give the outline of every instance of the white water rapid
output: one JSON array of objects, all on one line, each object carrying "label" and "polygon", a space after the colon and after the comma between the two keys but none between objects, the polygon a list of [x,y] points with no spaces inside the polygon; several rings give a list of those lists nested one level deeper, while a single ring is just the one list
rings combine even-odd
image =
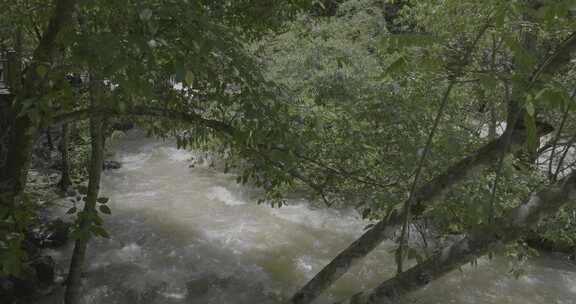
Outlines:
[{"label": "white water rapid", "polygon": [[[121,169],[104,173],[101,195],[110,197],[111,216],[104,216],[111,239],[94,239],[90,245],[84,282],[83,304],[170,304],[191,303],[214,304],[275,304],[288,297],[360,234],[367,223],[353,210],[316,209],[303,200],[291,201],[289,205],[279,209],[256,204],[255,191],[235,184],[235,177],[204,166],[188,167],[188,160],[195,155],[189,152],[178,150],[170,144],[144,138],[137,132],[131,132],[117,143],[115,159],[124,164]],[[406,303],[435,304],[576,304],[576,267],[560,257],[546,256],[533,259],[527,266],[525,275],[516,279],[507,274],[510,262],[503,258],[480,260],[477,267],[466,267],[432,284],[412,296]],[[330,303],[376,284],[394,273],[395,268],[389,244],[384,244],[344,277],[317,302]],[[69,249],[50,252],[65,272],[70,254]],[[42,300],[40,304],[60,303],[61,290]]]}]

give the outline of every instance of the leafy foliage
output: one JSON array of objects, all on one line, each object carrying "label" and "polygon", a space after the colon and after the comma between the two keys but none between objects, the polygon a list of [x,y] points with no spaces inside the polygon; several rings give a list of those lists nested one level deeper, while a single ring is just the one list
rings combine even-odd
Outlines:
[{"label": "leafy foliage", "polygon": [[[569,12],[575,7],[572,0],[547,1],[533,6],[525,1],[421,0],[399,1],[354,0],[333,2],[331,14],[319,14],[317,1],[266,1],[262,0],[218,1],[145,0],[141,1],[79,1],[71,26],[59,30],[51,45],[49,62],[34,62],[45,45],[40,42],[59,3],[33,0],[1,1],[0,6],[0,45],[17,49],[21,63],[33,77],[34,91],[18,93],[12,103],[16,123],[23,119],[29,133],[64,121],[109,114],[128,117],[157,137],[176,137],[178,146],[212,150],[225,160],[227,169],[237,170],[239,183],[250,183],[265,190],[264,201],[281,205],[286,193],[304,188],[329,205],[350,205],[362,210],[365,218],[383,218],[401,207],[408,194],[426,140],[443,97],[449,105],[432,140],[432,147],[422,178],[424,183],[502,133],[505,127],[524,130],[526,145],[520,152],[502,158],[476,177],[449,190],[441,203],[422,214],[443,234],[467,234],[511,209],[535,189],[559,178],[573,168],[574,122],[574,60],[560,48],[571,43],[576,22]],[[2,274],[18,273],[12,262],[25,258],[19,250],[25,222],[17,208],[1,206],[0,218],[10,227],[0,241]],[[79,212],[77,207],[68,211],[93,224],[74,234],[83,239],[92,234],[106,236],[99,213],[111,214],[105,199],[100,199],[97,212]],[[551,239],[565,239],[575,224],[566,211],[546,224],[540,234]],[[97,109],[89,109],[87,87],[96,82],[106,85],[105,102]],[[539,139],[538,124],[544,121],[557,128],[554,134]],[[83,85],[74,86],[69,79],[72,74],[85,80]]]}]

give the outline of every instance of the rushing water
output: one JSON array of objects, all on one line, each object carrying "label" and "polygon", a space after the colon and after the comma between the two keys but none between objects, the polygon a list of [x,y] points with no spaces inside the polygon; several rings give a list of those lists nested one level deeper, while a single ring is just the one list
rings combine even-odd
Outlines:
[{"label": "rushing water", "polygon": [[[115,158],[123,163],[122,169],[106,172],[102,184],[102,194],[109,197],[113,214],[104,218],[112,239],[94,239],[90,246],[84,282],[83,304],[107,304],[248,303],[280,303],[311,277],[360,234],[367,223],[353,210],[317,209],[302,200],[291,201],[289,206],[277,208],[257,204],[254,191],[234,183],[235,177],[201,165],[189,169],[188,160],[195,155],[189,152],[178,150],[169,144],[143,138],[138,132],[131,132],[117,144]],[[548,256],[535,259],[526,267],[526,274],[517,280],[506,274],[510,264],[505,259],[481,260],[476,268],[466,267],[432,284],[406,302],[428,304],[459,303],[527,304],[576,303],[576,267],[560,258]],[[388,244],[384,244],[345,276],[317,303],[329,303],[375,285],[392,274],[395,268]],[[69,249],[51,252],[65,272],[70,253]],[[62,290],[42,300],[41,304],[58,303]]]}]

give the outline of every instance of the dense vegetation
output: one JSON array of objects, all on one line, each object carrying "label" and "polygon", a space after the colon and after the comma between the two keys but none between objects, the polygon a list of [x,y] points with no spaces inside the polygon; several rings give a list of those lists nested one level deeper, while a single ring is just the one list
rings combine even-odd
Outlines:
[{"label": "dense vegetation", "polygon": [[[561,244],[562,248],[576,248],[574,146],[576,142],[575,97],[576,4],[571,0],[452,0],[200,1],[147,0],[143,1],[5,0],[0,2],[0,49],[12,51],[5,71],[11,94],[0,95],[0,277],[17,277],[31,263],[23,244],[34,219],[34,201],[26,191],[27,176],[34,149],[47,130],[61,130],[62,188],[86,203],[69,210],[78,217],[72,232],[76,244],[65,303],[78,303],[80,273],[89,237],[109,235],[101,226],[108,212],[107,199],[97,196],[105,142],[112,124],[128,120],[159,137],[175,137],[180,148],[208,149],[240,173],[238,181],[265,189],[262,201],[281,206],[285,195],[304,188],[329,207],[352,205],[375,223],[289,301],[293,303],[309,303],[386,238],[395,237],[398,274],[373,290],[361,292],[352,299],[353,303],[388,303],[477,258],[500,249],[498,244],[508,243],[513,255],[525,259],[530,252],[524,242]],[[90,137],[89,166],[78,160],[69,164],[69,144],[70,127],[75,138]],[[431,231],[432,247],[420,251],[409,239],[415,231]],[[406,270],[403,264],[408,257],[418,259],[418,265]],[[88,177],[87,184],[67,178],[70,169],[73,177]]]}]

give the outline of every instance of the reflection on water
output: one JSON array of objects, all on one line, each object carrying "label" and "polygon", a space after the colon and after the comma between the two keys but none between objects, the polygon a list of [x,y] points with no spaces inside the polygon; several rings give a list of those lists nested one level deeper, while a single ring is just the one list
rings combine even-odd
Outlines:
[{"label": "reflection on water", "polygon": [[[132,132],[118,144],[116,159],[123,163],[122,169],[105,172],[102,187],[103,195],[109,196],[113,215],[106,217],[106,227],[112,235],[112,239],[96,239],[91,243],[84,287],[83,304],[134,303],[168,304],[175,303],[280,303],[310,278],[361,233],[366,224],[354,210],[325,210],[309,207],[306,201],[292,201],[290,205],[279,209],[256,204],[255,192],[235,184],[235,177],[204,166],[189,168],[186,162],[195,155],[175,148],[171,145],[143,138],[136,132]],[[429,304],[444,303],[544,304],[553,303],[576,303],[576,268],[550,256],[532,261],[526,269],[526,275],[517,280],[506,275],[508,265],[505,259],[481,260],[477,269],[466,268],[436,282],[413,296],[408,302]],[[388,244],[384,244],[361,264],[346,274],[318,303],[329,303],[363,289],[371,287],[392,274],[395,268]],[[65,268],[70,251],[53,252],[54,257]],[[56,294],[40,303],[57,303],[62,294]]]}]

